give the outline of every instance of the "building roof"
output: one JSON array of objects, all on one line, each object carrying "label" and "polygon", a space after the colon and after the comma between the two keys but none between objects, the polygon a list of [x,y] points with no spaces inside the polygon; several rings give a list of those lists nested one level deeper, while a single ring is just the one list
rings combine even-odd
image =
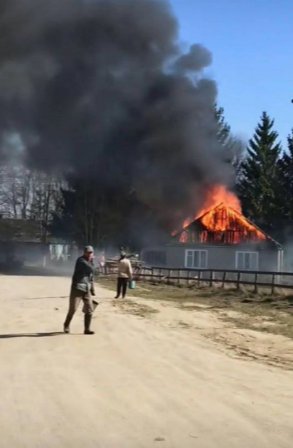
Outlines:
[{"label": "building roof", "polygon": [[250,242],[265,242],[279,246],[279,244],[252,222],[238,211],[222,203],[205,212],[174,235],[174,239],[179,242],[183,243],[238,244]]}]

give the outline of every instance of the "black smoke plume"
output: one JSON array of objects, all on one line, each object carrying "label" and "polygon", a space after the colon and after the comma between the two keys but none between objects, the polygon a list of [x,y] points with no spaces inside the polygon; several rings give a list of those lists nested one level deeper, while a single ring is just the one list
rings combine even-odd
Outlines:
[{"label": "black smoke plume", "polygon": [[119,207],[119,201],[112,197],[129,196],[133,205],[128,211],[132,222],[140,217],[145,207],[159,223],[172,226],[201,204],[206,186],[219,182],[226,183],[230,181],[230,172],[218,142],[214,107],[217,91],[215,82],[205,77],[204,70],[211,62],[211,53],[200,45],[193,45],[186,51],[182,51],[178,41],[178,25],[166,0],[0,0],[0,130],[2,143],[10,136],[17,135],[23,146],[27,163],[43,170],[61,170],[72,175],[76,182],[90,182],[112,207]]}]

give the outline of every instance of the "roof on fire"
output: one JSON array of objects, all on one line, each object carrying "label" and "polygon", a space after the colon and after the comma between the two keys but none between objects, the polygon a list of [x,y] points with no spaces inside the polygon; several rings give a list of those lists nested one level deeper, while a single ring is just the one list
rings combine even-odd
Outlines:
[{"label": "roof on fire", "polygon": [[[229,223],[229,227],[221,232],[224,233],[235,229],[236,222],[238,226],[243,228],[248,227],[257,234],[258,233],[263,236],[263,240],[271,243],[280,247],[279,243],[267,234],[254,223],[240,212],[236,210],[231,207],[227,206],[223,203],[221,203],[216,206],[206,211],[200,215],[189,224],[182,229],[173,234],[173,236],[176,240],[181,235],[195,228],[203,230],[207,230],[212,231],[206,227],[204,223],[205,219],[208,215],[212,215],[215,217],[219,214],[225,212],[228,218]],[[215,229],[215,234],[217,231]]]}]

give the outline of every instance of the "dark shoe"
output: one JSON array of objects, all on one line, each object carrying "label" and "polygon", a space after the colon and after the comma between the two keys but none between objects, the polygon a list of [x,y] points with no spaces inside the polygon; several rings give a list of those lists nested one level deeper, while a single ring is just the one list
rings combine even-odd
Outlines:
[{"label": "dark shoe", "polygon": [[115,298],[116,299],[120,298],[121,297],[116,295]]},{"label": "dark shoe", "polygon": [[65,326],[64,324],[64,333],[69,334],[70,332],[70,328]]},{"label": "dark shoe", "polygon": [[85,330],[84,333],[86,335],[93,335],[96,333],[93,331],[89,330]]}]

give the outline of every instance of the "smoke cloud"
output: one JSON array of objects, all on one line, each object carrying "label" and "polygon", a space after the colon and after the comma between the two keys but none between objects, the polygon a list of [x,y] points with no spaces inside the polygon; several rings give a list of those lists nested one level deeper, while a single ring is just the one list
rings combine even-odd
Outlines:
[{"label": "smoke cloud", "polygon": [[0,0],[0,136],[2,141],[15,134],[24,149],[27,163],[43,170],[61,170],[73,173],[76,177],[93,181],[98,189],[111,189],[135,196],[137,202],[146,206],[164,222],[179,220],[201,204],[206,186],[215,183],[230,183],[231,173],[217,140],[217,130],[214,109],[217,93],[216,82],[205,77],[204,70],[212,61],[210,52],[201,45],[192,45],[185,54],[178,43],[178,24],[165,0]]}]

